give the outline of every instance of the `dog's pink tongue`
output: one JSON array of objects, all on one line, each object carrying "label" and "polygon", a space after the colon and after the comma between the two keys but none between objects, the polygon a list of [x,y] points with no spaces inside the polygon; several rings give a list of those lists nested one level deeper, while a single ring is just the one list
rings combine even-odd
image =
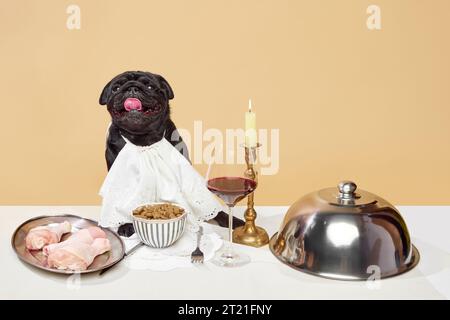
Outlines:
[{"label": "dog's pink tongue", "polygon": [[126,111],[134,110],[138,110],[138,111],[142,110],[142,104],[140,100],[136,98],[127,98],[124,103],[124,107]]}]

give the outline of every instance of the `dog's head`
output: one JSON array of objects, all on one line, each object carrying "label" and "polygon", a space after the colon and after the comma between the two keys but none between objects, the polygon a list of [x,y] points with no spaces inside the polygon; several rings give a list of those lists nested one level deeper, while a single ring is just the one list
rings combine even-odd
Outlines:
[{"label": "dog's head", "polygon": [[111,115],[113,123],[122,129],[133,134],[144,134],[156,129],[166,121],[170,114],[169,105],[169,100],[174,98],[173,92],[169,84],[162,76],[148,72],[136,71],[127,71],[115,77],[106,85],[101,94],[99,101],[100,105],[107,105],[108,110]]}]

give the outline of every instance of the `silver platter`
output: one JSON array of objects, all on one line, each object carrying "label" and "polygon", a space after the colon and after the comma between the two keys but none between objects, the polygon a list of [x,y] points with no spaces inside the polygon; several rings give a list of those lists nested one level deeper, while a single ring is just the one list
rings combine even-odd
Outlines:
[{"label": "silver platter", "polygon": [[[74,215],[57,215],[53,216],[41,216],[28,220],[20,225],[15,231],[12,237],[11,242],[13,249],[21,260],[33,266],[53,273],[68,274],[81,273],[81,274],[97,272],[110,267],[123,259],[125,252],[125,247],[121,238],[112,230],[98,226],[98,224],[96,221],[84,218]],[[42,250],[28,250],[25,245],[25,238],[30,229],[39,226],[43,226],[55,223],[61,223],[68,220],[72,226],[72,232],[77,230],[93,226],[97,226],[101,228],[106,234],[111,244],[111,250],[101,255],[97,256],[87,270],[82,271],[60,270],[48,267],[47,258],[42,252]],[[73,233],[68,233],[63,236],[62,241],[68,238]]]}]

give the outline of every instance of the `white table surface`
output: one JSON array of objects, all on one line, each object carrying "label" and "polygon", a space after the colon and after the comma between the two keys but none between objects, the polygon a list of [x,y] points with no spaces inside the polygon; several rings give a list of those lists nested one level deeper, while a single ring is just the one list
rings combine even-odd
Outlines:
[{"label": "white table surface", "polygon": [[[119,264],[102,276],[91,274],[76,278],[48,273],[22,263],[16,256],[10,245],[11,235],[19,224],[32,217],[47,214],[76,214],[87,218],[98,219],[100,208],[96,206],[66,206],[62,207],[22,206],[2,206],[0,210],[0,246],[1,250],[0,299],[446,299],[450,298],[450,207],[439,206],[402,206],[398,207],[408,225],[413,242],[420,251],[421,261],[415,269],[400,276],[379,281],[377,286],[373,287],[364,282],[348,282],[324,279],[299,272],[282,264],[272,255],[267,246],[261,248],[239,247],[251,256],[252,262],[245,266],[233,269],[221,268],[209,263],[185,269],[178,269],[166,272],[158,272],[147,270],[129,270],[125,264]],[[259,207],[257,223],[266,228],[270,235],[276,232],[287,207]],[[243,208],[236,208],[237,216],[241,215]]]}]

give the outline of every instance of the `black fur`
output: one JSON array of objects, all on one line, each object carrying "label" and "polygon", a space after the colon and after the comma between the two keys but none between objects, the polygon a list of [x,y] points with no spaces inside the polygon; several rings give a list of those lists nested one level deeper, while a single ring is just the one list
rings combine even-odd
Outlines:
[{"label": "black fur", "polygon": [[[112,120],[107,139],[105,156],[108,170],[110,169],[120,151],[125,146],[125,141],[122,136],[126,138],[135,145],[148,146],[160,140],[163,136],[189,160],[187,148],[170,117],[170,110],[169,101],[175,97],[173,91],[168,83],[162,76],[148,72],[136,71],[127,71],[113,78],[104,88],[99,99],[100,105],[106,105]],[[124,103],[127,98],[138,98],[142,104],[142,110],[125,111]],[[119,228],[119,234],[127,237],[135,233],[132,224],[125,224]],[[228,227],[228,215],[221,211],[215,219],[222,227]],[[243,221],[234,217],[233,222],[234,228],[243,225]]]}]

